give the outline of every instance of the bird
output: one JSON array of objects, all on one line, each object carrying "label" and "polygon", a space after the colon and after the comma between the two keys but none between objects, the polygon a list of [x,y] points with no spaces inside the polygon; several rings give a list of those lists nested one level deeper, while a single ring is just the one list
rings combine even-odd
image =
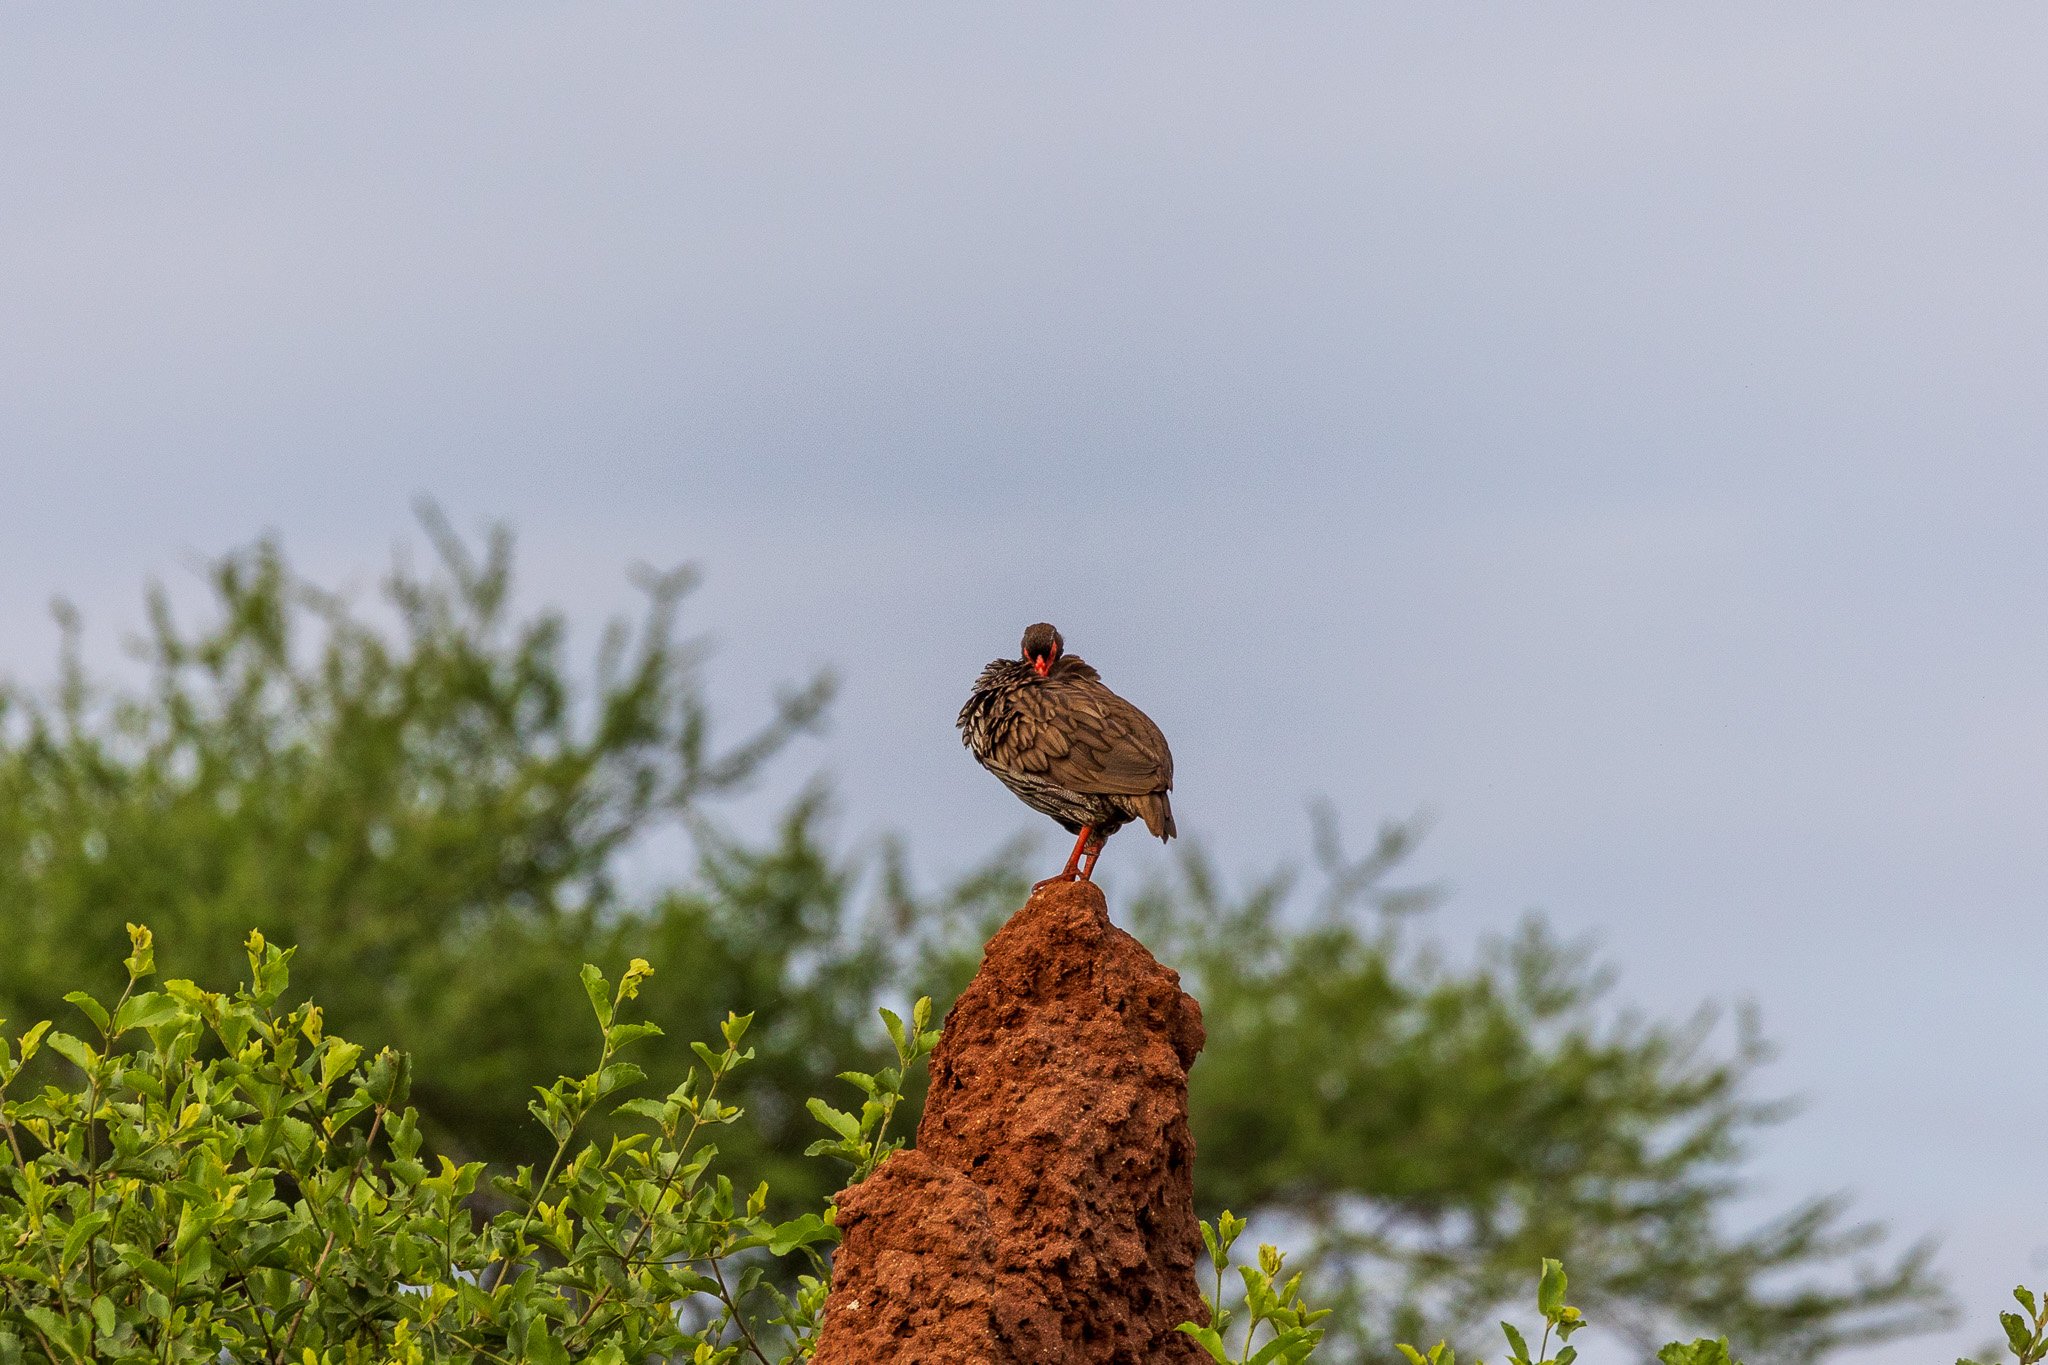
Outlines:
[{"label": "bird", "polygon": [[1164,734],[1147,715],[1103,684],[1097,671],[1078,656],[1066,654],[1060,632],[1048,622],[1029,625],[1022,637],[1019,658],[998,658],[981,672],[956,722],[965,745],[977,760],[1031,808],[1050,817],[1078,838],[1063,870],[1033,887],[1074,880],[1089,881],[1105,841],[1126,823],[1142,821],[1150,833],[1165,842],[1177,834],[1170,802],[1174,762]]}]

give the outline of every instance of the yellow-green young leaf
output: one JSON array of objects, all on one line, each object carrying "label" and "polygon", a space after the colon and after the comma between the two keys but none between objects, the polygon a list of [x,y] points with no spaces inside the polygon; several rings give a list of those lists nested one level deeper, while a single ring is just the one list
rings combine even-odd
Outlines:
[{"label": "yellow-green young leaf", "polygon": [[141,978],[154,973],[153,941],[150,929],[145,925],[129,923],[125,926],[131,942],[131,955],[125,960],[124,964],[131,978]]},{"label": "yellow-green young leaf", "polygon": [[1411,1365],[1429,1365],[1428,1357],[1412,1346],[1405,1343],[1397,1343],[1397,1348]]},{"label": "yellow-green young leaf", "polygon": [[19,1039],[20,1062],[24,1065],[36,1055],[40,1048],[43,1037],[51,1027],[50,1021],[44,1020],[30,1027]]},{"label": "yellow-green young leaf", "polygon": [[2018,1314],[2010,1312],[2001,1312],[2000,1317],[2001,1323],[2005,1330],[2011,1348],[2017,1356],[2025,1358],[2032,1343],[2032,1334],[2029,1324]]},{"label": "yellow-green young leaf", "polygon": [[350,1071],[361,1057],[362,1046],[329,1036],[321,1061],[321,1076],[323,1084],[331,1085]]}]

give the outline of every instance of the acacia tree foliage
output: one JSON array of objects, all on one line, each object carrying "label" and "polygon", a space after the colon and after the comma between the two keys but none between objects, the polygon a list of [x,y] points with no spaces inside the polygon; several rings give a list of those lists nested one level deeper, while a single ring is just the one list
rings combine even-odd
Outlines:
[{"label": "acacia tree foliage", "polygon": [[[874,1010],[924,992],[950,1002],[991,927],[1023,894],[1017,843],[943,891],[919,890],[899,849],[870,861],[832,847],[821,788],[806,789],[767,840],[741,840],[721,827],[717,808],[821,716],[832,689],[822,675],[781,695],[769,723],[725,749],[714,744],[696,647],[676,634],[687,575],[645,575],[645,616],[607,627],[591,663],[572,656],[562,615],[514,610],[509,540],[500,532],[476,553],[428,512],[438,563],[385,581],[388,622],[293,573],[277,544],[261,541],[211,567],[212,615],[190,628],[152,591],[142,685],[123,687],[88,675],[71,632],[55,688],[0,687],[0,1014],[20,1021],[62,1017],[66,991],[116,992],[124,920],[153,924],[172,975],[231,980],[251,928],[297,948],[292,981],[321,1001],[329,1028],[362,1044],[409,1052],[423,1140],[455,1161],[545,1162],[548,1140],[526,1114],[532,1088],[586,1067],[587,1006],[562,964],[654,962],[638,1003],[665,1034],[639,1045],[650,1075],[681,1074],[730,1009],[754,1014],[757,1061],[733,1081],[752,1122],[721,1138],[727,1157],[767,1179],[788,1212],[817,1205],[832,1178],[800,1155],[818,1131],[803,1102],[884,1055]],[[1233,894],[1195,850],[1132,907],[1131,923],[1202,999],[1211,1040],[1191,1080],[1201,1200],[1275,1225],[1335,1312],[1321,1358],[1391,1360],[1390,1342],[1466,1334],[1546,1256],[1564,1256],[1601,1293],[1595,1309],[1652,1342],[1678,1326],[1728,1331],[1754,1363],[1814,1361],[1841,1344],[1892,1337],[1937,1322],[1946,1308],[1923,1247],[1880,1258],[1881,1231],[1823,1197],[1745,1232],[1731,1214],[1749,1141],[1783,1110],[1756,1097],[1754,1030],[1722,1043],[1706,1015],[1640,1019],[1605,1004],[1606,977],[1535,921],[1459,966],[1418,931],[1429,897],[1383,887],[1409,836],[1391,830],[1366,860],[1345,860],[1327,820],[1317,837],[1326,893],[1307,898],[1290,872]],[[663,828],[687,833],[689,851],[666,881],[622,882],[622,854]]]}]

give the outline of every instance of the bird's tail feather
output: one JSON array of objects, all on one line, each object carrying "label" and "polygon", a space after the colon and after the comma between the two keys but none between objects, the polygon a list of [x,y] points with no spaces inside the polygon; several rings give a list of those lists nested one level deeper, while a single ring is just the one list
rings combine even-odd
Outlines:
[{"label": "bird's tail feather", "polygon": [[1177,832],[1167,793],[1155,791],[1135,798],[1136,812],[1146,825],[1150,833],[1164,841],[1173,838]]}]

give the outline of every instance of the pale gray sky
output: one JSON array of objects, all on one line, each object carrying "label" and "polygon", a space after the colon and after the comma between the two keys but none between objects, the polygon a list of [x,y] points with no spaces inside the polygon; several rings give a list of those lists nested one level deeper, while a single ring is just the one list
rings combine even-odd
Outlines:
[{"label": "pale gray sky", "polygon": [[[587,6],[15,8],[0,50],[0,671],[46,672],[51,594],[74,595],[106,640],[135,623],[139,582],[274,527],[313,570],[370,583],[425,492],[467,524],[504,518],[521,530],[531,593],[588,613],[623,603],[626,562],[696,558],[710,576],[694,617],[723,641],[718,688],[740,711],[773,680],[830,661],[848,677],[832,737],[804,757],[841,777],[849,835],[900,826],[932,868],[1031,823],[957,748],[950,719],[973,672],[1041,616],[1166,726],[1178,754],[1180,823],[1243,872],[1305,847],[1304,799],[1327,793],[1357,829],[1426,806],[1439,820],[1422,865],[1458,890],[1439,927],[1456,939],[1535,907],[1605,943],[1631,1003],[1673,1013],[1704,996],[1755,999],[1786,1054],[1771,1076],[1812,1103],[1758,1159],[1768,1195],[1844,1187],[1906,1234],[1937,1230],[1971,1317],[1952,1339],[1866,1353],[1868,1365],[1947,1358],[1980,1340],[2013,1281],[2048,1276],[2041,933],[2048,795],[2047,551],[2048,11],[2032,5],[1473,5]],[[1161,856],[1131,836],[1103,864],[1113,891]]]}]

